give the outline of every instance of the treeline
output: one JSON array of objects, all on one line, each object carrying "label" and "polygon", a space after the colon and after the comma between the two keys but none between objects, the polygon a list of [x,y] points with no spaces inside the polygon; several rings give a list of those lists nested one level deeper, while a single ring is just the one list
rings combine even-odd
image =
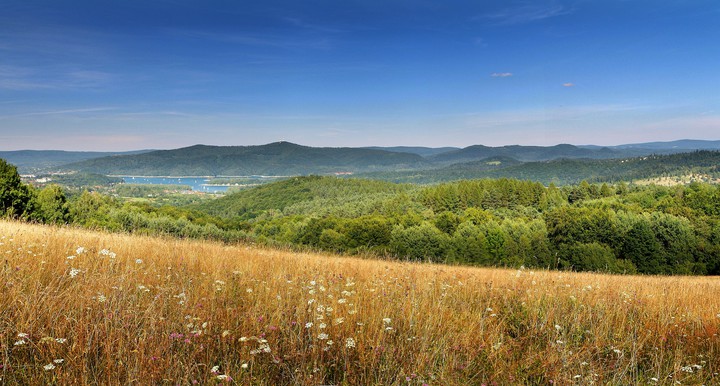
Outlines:
[{"label": "treeline", "polygon": [[[532,182],[506,179],[461,181],[426,187],[369,181],[314,177],[303,177],[264,186],[262,190],[250,190],[203,204],[202,210],[229,220],[242,218],[240,225],[253,240],[299,246],[350,254],[365,253],[427,261],[478,265],[539,267],[577,270],[655,274],[720,274],[720,190],[717,186],[698,183],[677,187],[611,185],[582,183],[560,188]],[[355,194],[352,185],[367,189],[369,184],[374,184],[375,189]]]},{"label": "treeline", "polygon": [[720,186],[699,183],[672,187],[582,183],[562,187],[512,179],[475,180],[424,186],[377,181],[316,176],[291,178],[185,207],[153,206],[147,203],[127,201],[88,191],[67,197],[62,189],[54,185],[37,190],[21,183],[12,166],[0,161],[0,208],[6,216],[50,223],[64,223],[87,227],[146,234],[157,234],[228,241],[246,241],[351,254],[364,254],[425,261],[488,266],[529,267],[625,273],[662,274],[720,274]]}]

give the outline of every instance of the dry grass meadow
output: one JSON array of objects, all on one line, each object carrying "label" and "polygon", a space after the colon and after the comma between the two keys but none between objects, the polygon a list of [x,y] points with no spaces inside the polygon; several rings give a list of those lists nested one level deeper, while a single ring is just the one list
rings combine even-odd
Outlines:
[{"label": "dry grass meadow", "polygon": [[335,257],[205,242],[131,236],[0,221],[0,384],[120,384],[363,385],[539,385],[720,384],[720,279],[712,277],[641,277],[521,270],[484,269]]}]

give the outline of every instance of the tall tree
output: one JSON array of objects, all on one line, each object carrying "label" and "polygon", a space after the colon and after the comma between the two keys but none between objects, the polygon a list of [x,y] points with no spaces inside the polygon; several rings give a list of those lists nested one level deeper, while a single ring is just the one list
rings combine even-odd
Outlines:
[{"label": "tall tree", "polygon": [[6,162],[6,161],[0,158],[0,216],[5,216],[14,218],[21,217],[25,217],[32,212],[32,189],[22,182],[15,166]]}]

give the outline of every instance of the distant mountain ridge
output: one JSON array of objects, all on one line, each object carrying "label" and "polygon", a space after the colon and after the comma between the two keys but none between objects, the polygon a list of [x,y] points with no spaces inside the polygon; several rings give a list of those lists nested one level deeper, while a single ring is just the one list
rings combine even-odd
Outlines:
[{"label": "distant mountain ridge", "polygon": [[655,142],[610,146],[560,144],[552,146],[529,146],[513,145],[496,147],[474,145],[463,148],[447,147],[436,148],[412,146],[378,147],[309,147],[286,142],[279,142],[255,146],[220,146],[198,145],[172,150],[145,150],[121,153],[46,151],[31,150],[0,152],[0,157],[18,166],[23,173],[52,170],[75,171],[90,173],[120,175],[177,176],[202,175],[212,176],[221,175],[288,175],[433,170],[454,175],[460,171],[502,169],[517,163],[540,162],[565,159],[616,159],[661,154],[670,154],[709,149],[720,149],[720,141],[692,140],[681,140],[669,142]]},{"label": "distant mountain ridge", "polygon": [[382,150],[394,152],[407,153],[417,154],[426,157],[462,149],[457,147],[441,147],[437,148],[429,147],[420,147],[404,146],[386,147],[373,146],[371,147],[364,147],[365,149]]},{"label": "distant mountain ridge", "polygon": [[474,145],[461,149],[435,155],[428,157],[431,161],[446,163],[453,163],[466,162],[494,157],[507,157],[526,162],[533,161],[543,161],[561,158],[580,158],[601,159],[618,158],[628,155],[621,151],[604,148],[593,149],[583,148],[567,144],[560,144],[553,146],[546,147],[540,146],[522,146],[516,145],[497,147],[491,147],[480,145]]},{"label": "distant mountain ridge", "polygon": [[247,175],[295,175],[319,173],[335,173],[401,169],[426,167],[430,164],[422,157],[416,154],[357,148],[319,148],[303,146],[287,142],[278,142],[256,146],[218,146],[198,145],[172,150],[162,150],[136,155],[103,157],[70,164],[63,168],[85,172],[115,175],[177,176],[196,175],[211,176],[224,175],[232,176]]},{"label": "distant mountain ridge", "polygon": [[61,151],[62,150],[19,150],[17,151],[0,151],[0,158],[4,159],[16,166],[21,173],[31,173],[38,170],[51,168],[75,162],[91,159],[110,156],[121,155],[130,155],[139,154],[152,151],[153,150],[142,150],[123,152]]},{"label": "distant mountain ridge", "polygon": [[[716,150],[720,149],[720,141],[683,139],[684,140],[680,140],[665,142],[653,142],[630,144],[626,144],[614,146],[607,146],[608,148],[615,149],[638,149],[661,150]],[[579,146],[582,147],[593,148],[598,146],[590,145],[585,146]]]}]

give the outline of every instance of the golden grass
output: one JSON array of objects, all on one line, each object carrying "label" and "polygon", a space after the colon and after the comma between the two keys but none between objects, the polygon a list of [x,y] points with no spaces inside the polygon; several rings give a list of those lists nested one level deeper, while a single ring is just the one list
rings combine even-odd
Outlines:
[{"label": "golden grass", "polygon": [[707,277],[641,277],[520,270],[484,269],[371,260],[287,252],[244,246],[227,246],[216,243],[130,236],[0,221],[0,384],[201,384],[224,383],[262,385],[293,384],[407,385],[606,384],[720,384],[720,280]]}]

